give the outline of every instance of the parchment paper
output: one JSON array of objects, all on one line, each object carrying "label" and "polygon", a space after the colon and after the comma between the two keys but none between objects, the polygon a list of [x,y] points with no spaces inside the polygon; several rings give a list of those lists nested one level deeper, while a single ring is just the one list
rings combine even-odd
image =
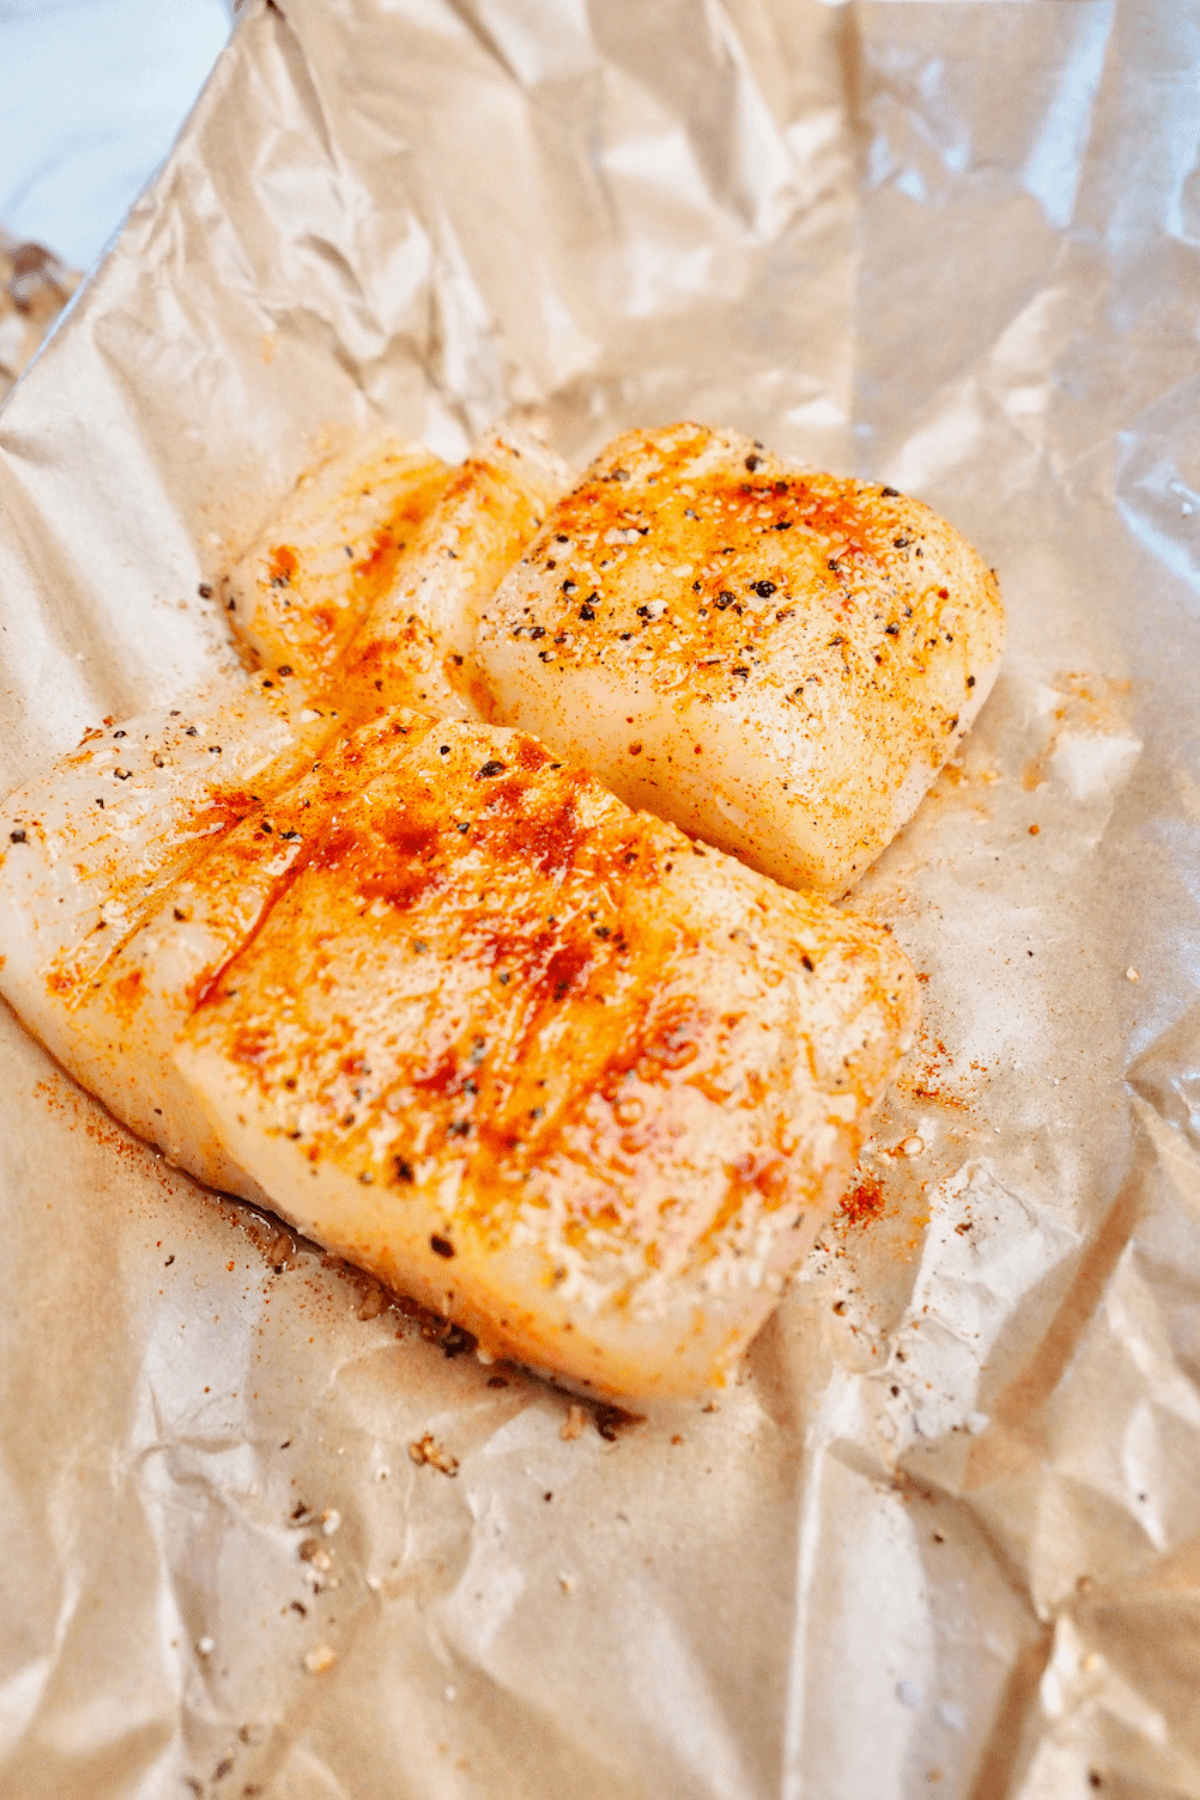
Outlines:
[{"label": "parchment paper", "polygon": [[3,1633],[0,1637],[0,1793],[14,1800],[263,1795],[275,1800],[676,1800],[1045,1800],[1200,1796],[1200,1013],[1197,910],[1199,482],[1200,17],[1178,0],[819,5],[810,0],[252,0],[162,175],[0,416],[0,778],[14,787],[97,722],[195,691],[233,666],[208,586],[283,489],[326,447],[383,417],[455,456],[474,431],[512,408],[542,409],[557,448],[581,459],[621,427],[688,416],[757,433],[779,451],[909,488],[950,517],[999,568],[1012,622],[1005,674],[964,754],[852,902],[892,924],[926,980],[927,1039],[881,1122],[845,1212],[715,1405],[680,1406],[605,1436],[548,1385],[477,1361],[256,1215],[198,1189],[113,1125],[6,1016],[0,1022]]},{"label": "parchment paper", "polygon": [[1,403],[39,347],[82,278],[39,244],[18,241],[0,225],[0,399]]}]

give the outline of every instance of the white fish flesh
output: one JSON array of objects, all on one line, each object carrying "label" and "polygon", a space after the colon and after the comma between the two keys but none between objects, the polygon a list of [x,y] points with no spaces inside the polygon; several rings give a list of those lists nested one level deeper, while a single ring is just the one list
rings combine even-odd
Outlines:
[{"label": "white fish flesh", "polygon": [[475,645],[487,717],[533,732],[560,754],[589,766],[630,805],[645,807],[790,885],[839,896],[860,876],[906,821],[975,717],[997,674],[1004,623],[996,579],[962,537],[921,503],[876,485],[799,470],[738,435],[685,424],[657,431],[632,431],[613,441],[558,506],[484,611]]}]

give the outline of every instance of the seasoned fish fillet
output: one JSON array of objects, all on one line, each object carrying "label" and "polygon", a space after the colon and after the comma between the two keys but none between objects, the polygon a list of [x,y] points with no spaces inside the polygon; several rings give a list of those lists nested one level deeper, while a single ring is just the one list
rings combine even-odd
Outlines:
[{"label": "seasoned fish fillet", "polygon": [[514,426],[488,432],[454,471],[421,447],[390,437],[334,459],[301,481],[221,587],[234,635],[250,661],[299,680],[315,694],[336,690],[343,707],[364,718],[390,704],[407,704],[438,715],[472,716],[469,659],[480,610],[567,487],[567,468],[547,447]]},{"label": "seasoned fish fillet", "polygon": [[[588,775],[555,762],[526,736],[397,712],[341,743],[324,768],[272,803],[271,824],[300,830],[302,847],[249,940],[196,999],[175,1059],[215,1133],[282,1212],[318,1240],[477,1332],[487,1347],[609,1393],[693,1392],[728,1368],[775,1303],[779,1290],[846,1182],[871,1106],[894,1070],[914,1024],[914,977],[889,937],[691,844],[677,829],[625,808]],[[217,852],[211,886],[227,880],[222,863],[263,828],[247,819]]]},{"label": "seasoned fish fillet", "polygon": [[[81,747],[0,807],[0,992],[65,1068],[127,1123],[209,1184],[262,1200],[211,1136],[175,1076],[170,1054],[196,969],[205,967],[202,922],[195,925],[187,873],[237,820],[258,812],[264,799],[310,764],[337,722],[311,707],[294,685],[253,676],[217,705],[160,712],[87,733]],[[167,921],[161,958],[148,954],[145,926],[161,915]],[[239,888],[206,897],[208,905],[253,906],[244,880]]]},{"label": "seasoned fish fillet", "polygon": [[997,582],[965,540],[928,508],[889,489],[795,469],[735,434],[684,423],[661,431],[631,431],[610,444],[581,483],[554,508],[534,542],[484,611],[475,645],[487,716],[534,732],[559,753],[586,764],[631,805],[644,806],[787,884],[838,896],[864,871],[906,821],[978,711],[998,670],[1003,622]]},{"label": "seasoned fish fillet", "polygon": [[392,580],[378,595],[328,681],[344,713],[363,719],[383,706],[406,705],[440,716],[472,717],[470,657],[480,610],[518,558],[567,484],[566,466],[540,442],[509,425],[486,435],[452,476],[395,568]]},{"label": "seasoned fish fillet", "polygon": [[761,1323],[845,1182],[872,1107],[912,1035],[916,984],[888,936],[794,894],[619,801],[522,734],[395,710],[328,743],[282,786],[249,786],[217,827],[207,795],[175,808],[171,833],[191,847],[172,863],[130,811],[126,834],[153,878],[144,904],[117,878],[126,909],[113,953],[70,962],[97,934],[82,914],[72,936],[57,929],[55,899],[76,856],[95,885],[96,853],[78,828],[87,780],[67,794],[62,773],[10,803],[0,876],[0,988],[39,1034],[120,1115],[201,1177],[265,1201],[321,1242],[478,1333],[485,1346],[604,1394],[688,1393],[723,1375]]},{"label": "seasoned fish fillet", "polygon": [[251,664],[272,671],[286,669],[310,686],[320,685],[373,603],[389,588],[407,545],[452,477],[450,468],[422,446],[388,433],[325,462],[303,478],[271,516],[256,541],[221,584],[221,594],[234,634]]}]

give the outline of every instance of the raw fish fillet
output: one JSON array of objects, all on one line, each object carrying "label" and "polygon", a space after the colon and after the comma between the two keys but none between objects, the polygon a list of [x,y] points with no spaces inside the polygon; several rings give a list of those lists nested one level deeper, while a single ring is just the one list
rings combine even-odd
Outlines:
[{"label": "raw fish fillet", "polygon": [[[63,1066],[117,1116],[206,1183],[261,1201],[261,1191],[245,1183],[221,1144],[203,1129],[189,1096],[181,1092],[171,1059],[176,1031],[188,1007],[188,984],[204,964],[205,939],[193,921],[187,876],[212,844],[312,761],[336,723],[313,709],[294,685],[253,678],[215,704],[159,712],[86,734],[81,746],[0,807],[0,992]],[[146,921],[162,914],[167,922],[162,956],[147,954]],[[245,898],[234,890],[210,901],[237,904]]]},{"label": "raw fish fillet", "polygon": [[519,557],[568,483],[567,466],[538,440],[512,426],[503,426],[478,442],[438,498],[397,567],[392,583],[374,602],[330,679],[344,713],[362,719],[383,706],[405,705],[440,716],[475,717],[471,655],[480,610]]},{"label": "raw fish fillet", "polygon": [[487,717],[534,732],[558,753],[584,763],[631,805],[645,807],[790,885],[839,896],[859,877],[907,820],[981,707],[997,672],[1004,624],[997,582],[965,540],[921,503],[876,485],[798,470],[735,434],[684,424],[657,431],[632,431],[613,441],[559,505],[484,611],[475,646]]},{"label": "raw fish fillet", "polygon": [[416,531],[452,478],[452,470],[423,446],[388,433],[333,458],[306,475],[269,517],[258,537],[221,584],[221,597],[232,629],[249,665],[272,672],[283,668],[310,687],[322,684],[372,605],[391,588],[400,561]]},{"label": "raw fish fillet", "polygon": [[18,801],[0,867],[0,985],[33,1027],[113,1110],[198,1176],[267,1203],[320,1242],[477,1333],[484,1346],[601,1394],[688,1393],[722,1377],[763,1321],[845,1185],[872,1108],[912,1036],[916,984],[888,935],[775,884],[624,804],[525,735],[396,710],[332,742],[303,774],[252,805],[203,848],[156,891],[111,956],[62,981],[63,958],[25,958],[16,980],[12,946],[34,910],[57,926],[50,872],[73,852],[73,820]]},{"label": "raw fish fillet", "polygon": [[482,436],[461,465],[452,471],[421,447],[392,437],[334,459],[298,484],[221,587],[229,623],[248,661],[291,676],[359,718],[398,703],[441,715],[473,717],[470,658],[479,612],[567,486],[567,468],[553,452],[515,426],[503,426]]}]

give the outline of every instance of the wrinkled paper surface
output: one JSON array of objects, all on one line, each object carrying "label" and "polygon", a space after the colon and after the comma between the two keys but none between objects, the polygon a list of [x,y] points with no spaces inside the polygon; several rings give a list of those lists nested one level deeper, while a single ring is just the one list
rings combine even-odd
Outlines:
[{"label": "wrinkled paper surface", "polygon": [[0,399],[1,403],[36,352],[82,277],[38,244],[17,241],[0,224]]},{"label": "wrinkled paper surface", "polygon": [[[383,418],[457,457],[475,431],[512,409],[540,412],[558,449],[579,460],[621,427],[689,416],[755,433],[780,452],[910,489],[950,517],[999,568],[1012,624],[1005,670],[972,740],[851,903],[892,924],[925,979],[926,1040],[883,1115],[859,1188],[714,1408],[681,1404],[606,1438],[551,1387],[433,1340],[375,1289],[170,1169],[71,1086],[8,1014],[0,1021],[4,1602],[0,1663],[0,1794],[26,1800],[265,1795],[274,1800],[641,1800],[1060,1800],[1073,1795],[1200,1796],[1200,1019],[1196,842],[1200,818],[1200,416],[1195,299],[1200,238],[1200,28],[1177,0],[820,5],[809,0],[252,0],[163,173],[0,417],[0,777],[15,787],[97,722],[195,693],[234,666],[207,585],[314,457]],[[450,1473],[410,1454],[427,1435]]]}]

